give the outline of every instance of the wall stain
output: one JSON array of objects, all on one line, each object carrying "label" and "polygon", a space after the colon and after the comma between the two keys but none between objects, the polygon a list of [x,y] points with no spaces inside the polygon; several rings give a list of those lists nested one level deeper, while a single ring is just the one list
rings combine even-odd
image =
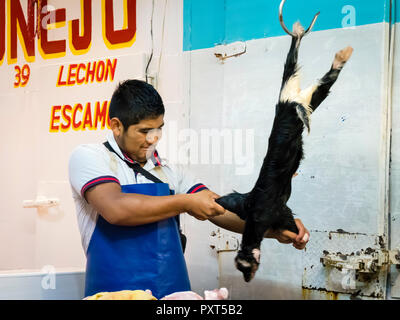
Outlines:
[{"label": "wall stain", "polygon": [[322,288],[306,288],[302,287],[302,294],[303,300],[310,300],[311,298],[311,293],[315,291],[318,291],[319,295],[324,297],[326,301],[327,300],[338,300],[339,296],[339,293],[327,290]]}]

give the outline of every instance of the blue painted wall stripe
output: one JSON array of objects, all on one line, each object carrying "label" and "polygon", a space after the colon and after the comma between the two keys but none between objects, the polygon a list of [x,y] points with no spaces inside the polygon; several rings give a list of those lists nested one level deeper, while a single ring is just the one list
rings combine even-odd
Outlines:
[{"label": "blue painted wall stripe", "polygon": [[[184,0],[184,40],[183,47],[184,51],[193,50],[212,47],[219,44],[225,44],[237,41],[243,41],[285,35],[279,23],[278,16],[278,9],[281,0]],[[321,13],[313,30],[318,31],[345,27],[350,22],[349,18],[354,17],[355,26],[371,24],[389,21],[390,7],[390,0],[287,0],[284,10],[285,22],[289,29],[298,19],[304,26],[308,26],[316,12],[320,11]],[[400,16],[400,0],[391,0],[398,5],[394,7],[396,21],[399,22]]]}]

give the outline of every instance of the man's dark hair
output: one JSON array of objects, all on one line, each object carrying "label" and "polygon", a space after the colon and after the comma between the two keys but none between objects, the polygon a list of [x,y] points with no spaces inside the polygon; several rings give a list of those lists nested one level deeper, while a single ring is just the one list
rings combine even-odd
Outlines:
[{"label": "man's dark hair", "polygon": [[136,124],[145,119],[153,119],[165,113],[164,105],[160,96],[153,86],[143,81],[137,80],[127,80],[120,83],[114,92],[112,96],[109,108],[109,116],[111,120],[114,117],[118,118],[126,130],[131,125]]}]

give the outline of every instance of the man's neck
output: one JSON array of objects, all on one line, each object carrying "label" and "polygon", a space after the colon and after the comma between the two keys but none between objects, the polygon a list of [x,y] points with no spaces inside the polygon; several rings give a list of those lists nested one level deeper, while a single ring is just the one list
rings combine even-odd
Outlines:
[{"label": "man's neck", "polygon": [[144,162],[136,162],[139,163],[141,167],[144,167],[147,162],[148,161]]}]

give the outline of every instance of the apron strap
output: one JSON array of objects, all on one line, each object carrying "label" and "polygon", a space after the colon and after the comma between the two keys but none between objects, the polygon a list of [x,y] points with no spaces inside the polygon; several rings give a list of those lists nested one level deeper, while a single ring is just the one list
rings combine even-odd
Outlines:
[{"label": "apron strap", "polygon": [[[157,171],[160,175],[165,181],[166,182],[164,182],[146,170],[141,167],[139,163],[135,162],[136,163],[132,163],[121,157],[112,147],[108,141],[107,141],[103,143],[104,145],[109,151],[114,153],[130,167],[135,173],[135,174],[140,173],[148,179],[154,182],[155,183],[167,183],[168,185],[168,180],[165,174],[161,168],[162,167],[156,167]],[[175,217],[180,235],[183,252],[185,252],[186,244],[187,240],[186,236],[182,233],[180,222],[180,215],[176,215]]]},{"label": "apron strap", "polygon": [[153,175],[149,172],[141,167],[139,163],[135,162],[136,163],[132,163],[121,157],[111,146],[108,141],[103,143],[107,149],[111,152],[113,152],[131,168],[136,173],[140,173],[148,179],[156,183],[164,183],[160,179]]}]

